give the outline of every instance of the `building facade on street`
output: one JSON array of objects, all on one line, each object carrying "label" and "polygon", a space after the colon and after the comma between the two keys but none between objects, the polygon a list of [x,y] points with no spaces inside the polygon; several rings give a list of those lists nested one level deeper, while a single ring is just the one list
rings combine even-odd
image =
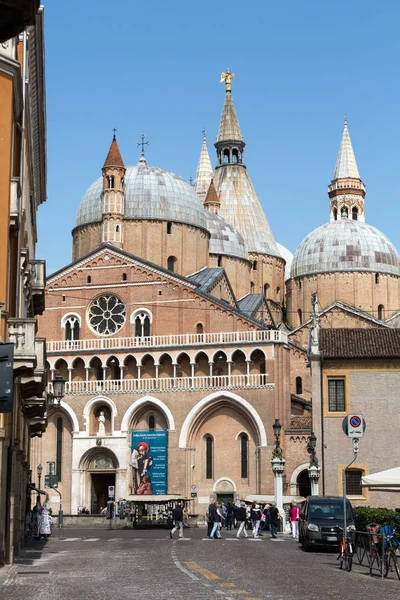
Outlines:
[{"label": "building facade on street", "polygon": [[[46,426],[46,402],[44,394],[46,385],[45,360],[45,339],[38,337],[36,316],[44,311],[45,285],[45,262],[36,259],[35,250],[37,238],[36,217],[39,205],[46,200],[46,127],[44,65],[43,10],[31,15],[25,1],[26,14],[24,18],[33,23],[18,36],[0,42],[0,238],[0,350],[8,348],[4,344],[14,344],[14,387],[12,404],[5,413],[5,403],[0,404],[0,565],[12,561],[15,552],[19,550],[24,541],[26,514],[30,507],[30,495],[27,487],[31,477],[30,444],[32,437],[42,435]],[[6,29],[1,29],[3,37]]]},{"label": "building facade on street", "polygon": [[[54,462],[65,512],[76,513],[82,505],[97,513],[107,500],[109,487],[115,487],[116,498],[133,498],[145,490],[188,496],[196,488],[191,512],[203,514],[211,496],[227,500],[259,494],[272,495],[274,488],[271,460],[275,442],[271,429],[277,418],[282,426],[281,442],[284,456],[284,495],[293,497],[310,493],[308,440],[312,427],[311,408],[314,401],[314,382],[310,364],[310,326],[317,315],[320,328],[361,328],[386,331],[396,326],[399,303],[400,257],[386,236],[364,221],[365,186],[360,177],[346,121],[333,179],[329,187],[330,221],[306,237],[293,255],[276,242],[252,183],[244,159],[245,144],[233,102],[230,71],[225,72],[225,99],[216,143],[217,163],[213,172],[205,134],[193,187],[176,174],[148,163],[143,150],[135,166],[126,166],[114,135],[100,176],[83,195],[73,231],[72,263],[48,277],[46,288],[46,311],[40,319],[39,332],[47,341],[47,370],[49,382],[58,374],[66,380],[66,395],[60,405],[49,410],[47,433],[31,445],[35,464]],[[327,470],[324,481],[331,490],[334,473]],[[50,498],[56,510],[59,498],[56,494]]]}]

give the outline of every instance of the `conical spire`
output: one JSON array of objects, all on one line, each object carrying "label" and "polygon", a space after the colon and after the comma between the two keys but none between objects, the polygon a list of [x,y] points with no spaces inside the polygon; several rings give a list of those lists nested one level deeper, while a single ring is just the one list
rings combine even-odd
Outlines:
[{"label": "conical spire", "polygon": [[219,129],[216,142],[220,142],[228,140],[243,141],[243,137],[241,133],[235,107],[230,89],[227,89],[226,91],[224,104]]},{"label": "conical spire", "polygon": [[218,214],[220,206],[220,201],[212,179],[211,180],[204,202],[205,208],[216,214]]},{"label": "conical spire", "polygon": [[361,179],[359,173],[355,156],[347,124],[347,118],[345,115],[344,126],[339,152],[337,159],[333,180],[345,178],[350,178]]},{"label": "conical spire", "polygon": [[213,175],[213,171],[211,162],[208,151],[206,140],[206,133],[203,129],[203,142],[202,146],[195,179],[194,184],[195,190],[200,199],[204,201],[211,182]]},{"label": "conical spire", "polygon": [[107,156],[104,164],[102,168],[111,167],[124,167],[124,163],[121,156],[119,148],[117,143],[115,133]]}]

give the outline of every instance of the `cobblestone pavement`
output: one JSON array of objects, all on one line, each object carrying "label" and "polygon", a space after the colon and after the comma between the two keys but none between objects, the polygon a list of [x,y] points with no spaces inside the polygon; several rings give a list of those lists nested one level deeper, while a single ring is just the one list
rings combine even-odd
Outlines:
[{"label": "cobblestone pavement", "polygon": [[31,542],[5,577],[4,572],[0,578],[0,600],[21,600],[31,596],[37,600],[95,600],[174,599],[215,600],[219,597],[225,600],[265,600],[269,599],[288,600],[300,599],[317,600],[347,597],[353,600],[384,598],[388,600],[397,600],[400,596],[400,581],[393,579],[381,580],[377,577],[371,578],[365,569],[356,568],[351,574],[339,570],[335,553],[304,553],[296,542],[286,535],[273,541],[268,534],[259,540],[247,539],[236,540],[235,532],[224,532],[224,540],[207,540],[204,529],[185,529],[186,540],[171,540],[168,531],[97,530],[67,530],[62,531],[61,541],[56,534],[47,542]]}]

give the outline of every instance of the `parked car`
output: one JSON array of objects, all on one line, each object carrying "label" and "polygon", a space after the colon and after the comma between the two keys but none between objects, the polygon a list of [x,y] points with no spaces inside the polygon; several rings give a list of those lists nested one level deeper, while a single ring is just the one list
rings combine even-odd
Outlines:
[{"label": "parked car", "polygon": [[[338,548],[342,533],[339,528],[343,529],[344,525],[344,507],[343,498],[338,496],[309,496],[303,506],[299,522],[299,541],[305,551],[322,546],[326,548],[331,547]],[[353,512],[351,502],[346,498],[347,516],[347,529],[350,531],[355,529]]]}]

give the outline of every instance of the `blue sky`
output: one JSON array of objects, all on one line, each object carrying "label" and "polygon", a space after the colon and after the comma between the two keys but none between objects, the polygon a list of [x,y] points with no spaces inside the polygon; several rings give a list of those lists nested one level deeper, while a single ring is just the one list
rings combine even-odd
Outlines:
[{"label": "blue sky", "polygon": [[195,174],[202,141],[201,129],[206,128],[211,159],[215,165],[214,143],[224,99],[224,86],[219,83],[220,73],[228,67],[236,74],[232,92],[246,145],[245,163],[277,241],[294,251],[306,234],[328,220],[327,186],[332,178],[346,111],[360,173],[367,187],[366,221],[381,230],[400,248],[399,219],[400,122],[398,66],[400,62],[400,3],[388,0],[380,3],[355,0],[330,2],[289,0],[285,2],[243,1],[209,2],[113,0],[85,0],[67,8],[65,2],[45,2],[48,165],[48,199],[39,212],[39,238],[37,257],[46,259],[48,275],[71,261],[72,231],[80,198],[99,175],[112,138],[114,126],[125,165],[135,164],[140,156],[136,144],[143,130],[150,142],[147,154],[148,163],[172,170],[187,179]]}]

